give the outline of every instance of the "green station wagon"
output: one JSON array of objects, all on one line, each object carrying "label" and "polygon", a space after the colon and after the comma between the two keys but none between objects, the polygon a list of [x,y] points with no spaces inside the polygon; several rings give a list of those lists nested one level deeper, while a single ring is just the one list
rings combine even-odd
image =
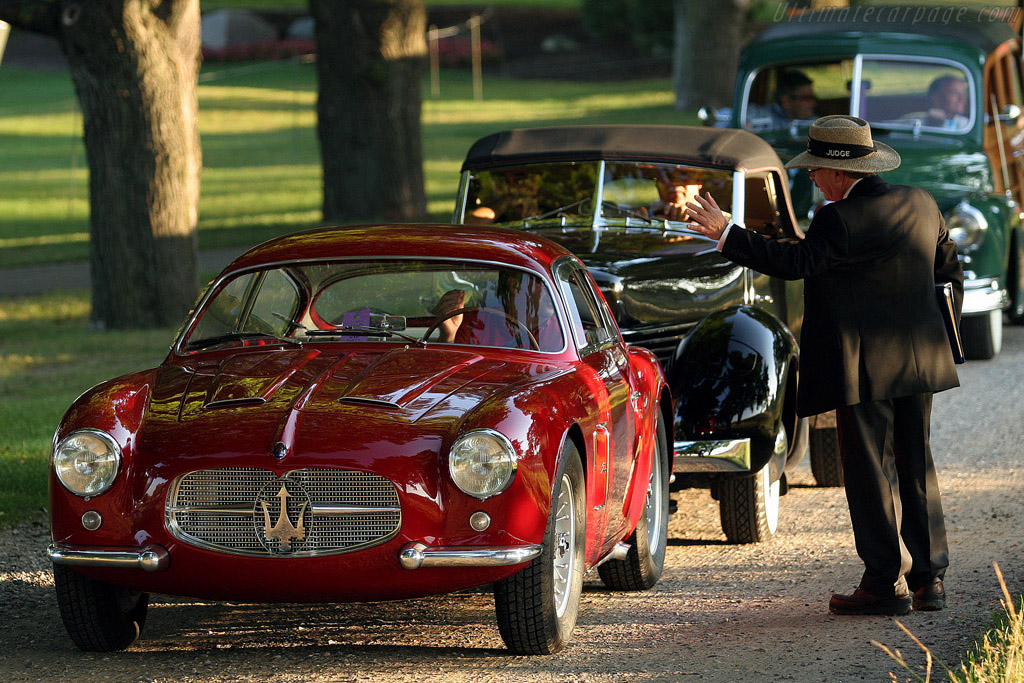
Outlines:
[{"label": "green station wagon", "polygon": [[[961,329],[967,358],[988,360],[1000,351],[1004,313],[1011,324],[1024,324],[1024,236],[1021,225],[1024,184],[1024,89],[1021,78],[1021,39],[1002,17],[967,8],[860,7],[798,14],[767,28],[742,51],[733,109],[715,123],[753,131],[771,144],[784,162],[806,148],[807,128],[816,117],[829,114],[850,114],[869,120],[875,138],[895,148],[904,159],[900,169],[884,175],[888,182],[918,186],[934,194],[957,246],[965,273],[965,293]],[[791,194],[799,220],[805,225],[824,199],[803,172],[790,171]]]}]

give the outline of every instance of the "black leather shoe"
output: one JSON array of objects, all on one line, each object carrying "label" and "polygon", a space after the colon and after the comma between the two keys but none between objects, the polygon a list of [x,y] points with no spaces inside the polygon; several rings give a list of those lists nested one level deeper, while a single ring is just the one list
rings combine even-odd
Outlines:
[{"label": "black leather shoe", "polygon": [[912,600],[910,595],[900,596],[878,596],[870,593],[858,587],[852,595],[833,594],[829,604],[829,609],[833,614],[842,615],[904,615],[912,612]]},{"label": "black leather shoe", "polygon": [[929,583],[915,591],[912,598],[913,609],[917,611],[935,611],[944,609],[946,605],[946,599],[942,579],[936,578]]}]

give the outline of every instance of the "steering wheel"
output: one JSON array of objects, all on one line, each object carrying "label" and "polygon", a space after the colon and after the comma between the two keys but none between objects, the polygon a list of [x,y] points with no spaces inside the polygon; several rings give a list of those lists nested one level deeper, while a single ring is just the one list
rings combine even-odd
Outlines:
[{"label": "steering wheel", "polygon": [[431,334],[445,321],[458,315],[471,312],[486,312],[500,316],[515,324],[525,333],[529,340],[532,349],[540,350],[540,345],[536,338],[526,325],[516,318],[499,309],[487,307],[462,307],[450,311],[442,317],[435,320],[427,329],[422,337],[422,341],[426,341]]}]

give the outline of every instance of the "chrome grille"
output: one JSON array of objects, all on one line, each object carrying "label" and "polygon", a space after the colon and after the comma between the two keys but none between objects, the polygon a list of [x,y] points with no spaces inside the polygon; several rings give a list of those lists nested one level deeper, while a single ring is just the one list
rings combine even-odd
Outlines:
[{"label": "chrome grille", "polygon": [[622,329],[623,340],[628,344],[649,349],[658,357],[665,369],[669,369],[675,351],[681,341],[693,328],[695,324],[685,324],[666,327],[639,329]]},{"label": "chrome grille", "polygon": [[[301,469],[288,472],[279,478],[271,471],[252,468],[218,468],[191,472],[180,476],[172,484],[166,504],[166,523],[172,535],[192,545],[234,554],[265,556],[305,557],[343,553],[382,543],[395,535],[401,526],[401,512],[396,487],[388,480],[372,473],[327,469]],[[285,484],[304,495],[296,500],[308,500],[307,511],[285,505],[287,524],[302,524],[304,536],[294,549],[268,538],[266,527],[281,515],[281,498],[276,509],[268,493]],[[269,502],[270,510],[260,502]]]}]

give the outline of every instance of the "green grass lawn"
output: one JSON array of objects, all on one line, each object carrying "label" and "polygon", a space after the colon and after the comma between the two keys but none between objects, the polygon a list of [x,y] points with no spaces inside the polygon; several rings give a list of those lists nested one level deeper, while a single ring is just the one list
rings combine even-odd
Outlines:
[{"label": "green grass lawn", "polygon": [[[295,62],[240,65],[211,64],[205,68],[199,88],[200,122],[204,159],[200,208],[200,248],[250,245],[277,235],[317,225],[320,219],[321,175],[315,111],[316,81],[315,66]],[[86,259],[88,252],[88,184],[81,118],[68,74],[3,67],[0,76],[0,267]],[[423,134],[429,211],[435,220],[447,221],[450,216],[460,162],[469,145],[480,136],[506,127],[572,123],[694,123],[694,117],[675,112],[669,82],[665,79],[609,83],[538,81],[522,82],[488,74],[484,79],[484,102],[473,102],[470,78],[465,71],[453,70],[441,73],[441,98],[425,100]]]}]

